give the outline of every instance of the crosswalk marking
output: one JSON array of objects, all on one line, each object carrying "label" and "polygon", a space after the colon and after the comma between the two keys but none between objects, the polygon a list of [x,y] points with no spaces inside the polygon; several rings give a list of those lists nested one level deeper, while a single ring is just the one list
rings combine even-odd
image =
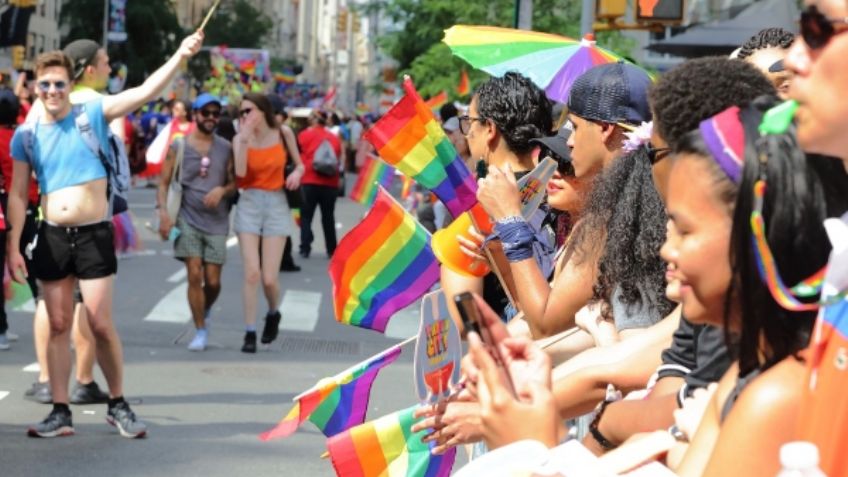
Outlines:
[{"label": "crosswalk marking", "polygon": [[6,397],[11,393],[7,391],[0,391],[0,400],[4,399]]},{"label": "crosswalk marking", "polygon": [[186,268],[183,267],[169,277],[167,278],[167,282],[172,283],[178,283],[182,281],[186,278],[187,274]]},{"label": "crosswalk marking", "polygon": [[407,338],[418,333],[420,318],[420,301],[396,313],[390,319],[386,329],[385,335],[390,338],[403,339]]},{"label": "crosswalk marking", "polygon": [[164,296],[148,314],[143,321],[175,323],[182,324],[190,321],[191,316],[187,300],[187,283],[184,282],[175,287]]},{"label": "crosswalk marking", "polygon": [[307,332],[313,332],[317,324],[319,316],[319,309],[322,298],[322,293],[290,289],[285,291],[283,298],[278,309],[283,316],[279,329],[283,330]]},{"label": "crosswalk marking", "polygon": [[40,371],[40,367],[38,363],[39,362],[34,362],[22,368],[23,373],[24,372],[39,373]]}]

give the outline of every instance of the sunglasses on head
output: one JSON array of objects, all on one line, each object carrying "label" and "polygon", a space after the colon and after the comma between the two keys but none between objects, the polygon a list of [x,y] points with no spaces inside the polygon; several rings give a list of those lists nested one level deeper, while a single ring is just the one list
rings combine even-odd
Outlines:
[{"label": "sunglasses on head", "polygon": [[44,80],[45,81],[39,81],[37,84],[38,89],[46,94],[50,90],[51,86],[58,92],[64,92],[68,85],[67,81],[57,81],[53,82]]},{"label": "sunglasses on head", "polygon": [[200,115],[205,118],[219,118],[222,112],[218,109],[209,110],[205,109],[203,109],[199,111]]},{"label": "sunglasses on head", "polygon": [[246,108],[241,110],[240,109],[239,115],[240,113],[240,117],[244,117],[250,114],[253,110],[253,108]]},{"label": "sunglasses on head", "polygon": [[806,44],[809,48],[814,50],[824,47],[834,36],[848,31],[848,18],[829,18],[822,14],[815,5],[810,5],[801,13],[800,26],[800,34]]}]

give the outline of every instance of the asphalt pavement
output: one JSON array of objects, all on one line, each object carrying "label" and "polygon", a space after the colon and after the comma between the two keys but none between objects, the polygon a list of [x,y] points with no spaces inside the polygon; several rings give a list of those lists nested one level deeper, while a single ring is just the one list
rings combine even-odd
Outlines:
[{"label": "asphalt pavement", "polygon": [[[280,274],[283,295],[281,332],[277,342],[253,355],[240,353],[244,328],[241,297],[242,265],[235,238],[230,239],[226,264],[223,269],[221,294],[212,311],[209,349],[196,354],[185,349],[193,334],[185,295],[186,279],[181,262],[173,259],[171,244],[161,241],[144,225],[153,218],[154,189],[137,188],[131,191],[131,210],[142,239],[142,249],[120,260],[114,296],[114,319],[124,346],[125,367],[124,392],[138,416],[149,425],[148,438],[134,440],[123,438],[105,422],[106,405],[71,406],[76,436],[37,440],[26,436],[26,427],[46,417],[51,407],[24,400],[23,393],[38,376],[32,340],[32,304],[28,301],[8,310],[11,331],[21,336],[9,351],[0,351],[0,476],[209,476],[335,476],[330,460],[320,458],[326,449],[324,436],[308,421],[290,438],[261,443],[257,435],[275,424],[292,406],[291,398],[318,382],[416,333],[417,309],[404,310],[393,318],[386,336],[335,322],[332,312],[331,289],[319,219],[312,225],[317,237],[310,259],[294,256],[302,272]],[[412,372],[413,345],[409,345],[396,363],[382,370],[372,389],[368,415],[372,419],[415,403]],[[336,203],[337,232],[340,237],[360,220],[365,208],[345,198]],[[105,381],[97,368],[97,381],[104,388]],[[260,296],[260,313],[264,312],[264,299]]]}]

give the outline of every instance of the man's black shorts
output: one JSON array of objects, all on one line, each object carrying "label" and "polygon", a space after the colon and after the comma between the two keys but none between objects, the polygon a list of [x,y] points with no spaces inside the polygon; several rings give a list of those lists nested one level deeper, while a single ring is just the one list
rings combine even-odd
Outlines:
[{"label": "man's black shorts", "polygon": [[114,275],[117,270],[117,260],[114,249],[114,236],[112,222],[105,222],[73,227],[53,225],[43,221],[40,226],[36,246],[33,252],[33,271],[37,279],[47,281],[55,281],[71,276],[81,279],[94,279]]}]

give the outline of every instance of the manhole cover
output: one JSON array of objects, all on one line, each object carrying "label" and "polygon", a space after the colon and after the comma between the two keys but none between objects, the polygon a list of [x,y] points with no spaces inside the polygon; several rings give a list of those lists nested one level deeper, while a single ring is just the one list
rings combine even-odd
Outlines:
[{"label": "manhole cover", "polygon": [[332,355],[347,355],[352,356],[360,354],[360,342],[352,342],[314,338],[287,337],[282,340],[282,350],[285,352],[300,353],[304,352],[325,354]]}]

